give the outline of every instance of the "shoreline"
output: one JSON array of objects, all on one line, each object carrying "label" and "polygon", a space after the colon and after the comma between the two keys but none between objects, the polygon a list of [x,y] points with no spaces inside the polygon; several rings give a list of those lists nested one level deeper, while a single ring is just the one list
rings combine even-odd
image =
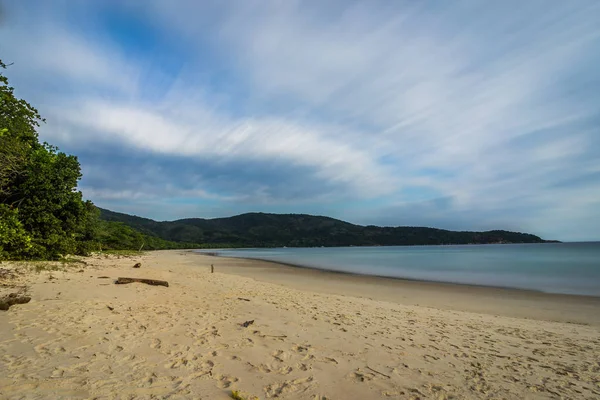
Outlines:
[{"label": "shoreline", "polygon": [[351,296],[408,305],[428,307],[447,310],[472,312],[510,317],[600,326],[600,296],[551,293],[527,289],[446,282],[379,276],[332,270],[262,259],[231,257],[202,253],[190,250],[192,254],[223,260],[224,264],[219,265],[215,262],[216,271],[253,278],[256,280],[319,293]]},{"label": "shoreline", "polygon": [[516,291],[560,296],[596,298],[600,300],[600,296],[581,294],[561,293],[547,292],[540,290],[503,286],[464,283],[448,281],[442,281],[402,277],[397,277],[381,275],[367,274],[363,274],[355,272],[343,271],[316,267],[293,263],[260,258],[242,257],[224,256],[220,255],[216,252],[212,253],[200,253],[193,250],[189,250],[190,252],[216,258],[231,259],[238,259],[252,261],[256,261],[274,264],[287,267],[319,271],[331,274],[349,275],[359,277],[370,278],[368,277],[407,282],[427,283],[443,285],[489,289],[494,289],[510,291]]}]

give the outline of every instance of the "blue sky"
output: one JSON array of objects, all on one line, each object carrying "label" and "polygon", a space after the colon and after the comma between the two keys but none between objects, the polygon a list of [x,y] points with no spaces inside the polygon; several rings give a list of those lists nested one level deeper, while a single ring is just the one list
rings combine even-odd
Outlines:
[{"label": "blue sky", "polygon": [[159,219],[226,216],[251,211],[325,214],[360,224],[433,226],[450,229],[512,229],[563,240],[600,240],[600,1],[543,0],[489,2],[465,0],[435,2],[250,0],[230,1],[155,0],[135,1],[24,1],[4,2],[0,26],[0,58],[13,65],[6,72],[18,94],[33,103],[48,121],[40,130],[42,138],[79,157],[84,175],[80,185],[85,197],[108,209]]}]

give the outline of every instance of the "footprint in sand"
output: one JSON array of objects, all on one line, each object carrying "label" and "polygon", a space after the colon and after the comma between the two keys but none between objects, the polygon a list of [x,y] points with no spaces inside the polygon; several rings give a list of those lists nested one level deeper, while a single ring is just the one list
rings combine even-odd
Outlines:
[{"label": "footprint in sand", "polygon": [[202,376],[208,374],[212,375],[212,370],[214,366],[214,362],[210,360],[208,360],[203,362],[198,366],[197,364],[194,368],[194,371],[198,373],[199,371],[199,376]]},{"label": "footprint in sand", "polygon": [[304,363],[301,363],[297,365],[297,368],[302,371],[306,371],[313,368],[311,367],[313,366],[308,365]]},{"label": "footprint in sand", "polygon": [[376,374],[366,371],[362,370],[361,368],[357,368],[356,370],[350,373],[347,377],[348,378],[356,382],[363,382],[370,381],[376,378]]},{"label": "footprint in sand", "polygon": [[301,345],[294,345],[292,348],[293,351],[299,353],[304,353],[308,351],[310,347],[310,345],[303,346]]},{"label": "footprint in sand", "polygon": [[282,350],[276,350],[276,351],[272,353],[272,357],[276,360],[280,362],[283,362],[290,359],[290,354]]},{"label": "footprint in sand", "polygon": [[311,382],[315,379],[311,376],[305,378],[301,378],[267,385],[263,389],[265,392],[267,398],[278,397],[285,394],[292,394],[305,391],[309,387]]},{"label": "footprint in sand", "polygon": [[258,371],[265,373],[270,373],[272,372],[283,375],[287,375],[293,371],[293,368],[288,366],[281,366],[270,364],[272,365],[261,364],[261,365],[257,367]]},{"label": "footprint in sand", "polygon": [[239,381],[239,379],[238,378],[225,375],[218,375],[215,377],[217,381],[217,386],[223,389],[229,388],[232,384]]}]

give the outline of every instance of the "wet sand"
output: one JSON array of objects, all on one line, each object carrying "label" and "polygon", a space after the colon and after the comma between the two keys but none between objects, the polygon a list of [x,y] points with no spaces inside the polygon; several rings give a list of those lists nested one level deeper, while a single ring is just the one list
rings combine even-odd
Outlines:
[{"label": "wet sand", "polygon": [[261,281],[283,285],[302,290],[366,298],[402,304],[436,308],[447,310],[464,311],[511,317],[600,326],[600,297],[556,294],[545,293],[536,291],[468,285],[388,278],[318,270],[318,269],[294,266],[268,261],[199,255],[213,259],[212,264],[222,272],[248,277]]}]

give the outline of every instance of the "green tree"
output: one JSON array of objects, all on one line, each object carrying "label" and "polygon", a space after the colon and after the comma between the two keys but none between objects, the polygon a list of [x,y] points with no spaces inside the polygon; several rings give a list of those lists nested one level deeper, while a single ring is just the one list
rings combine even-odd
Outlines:
[{"label": "green tree", "polygon": [[[0,243],[4,243],[4,257],[56,258],[63,254],[71,254],[84,253],[93,240],[94,222],[98,215],[92,203],[83,201],[81,192],[77,191],[77,184],[81,176],[80,165],[76,157],[59,151],[55,146],[39,142],[37,129],[43,120],[36,109],[24,100],[17,98],[6,77],[0,74],[0,202],[3,206],[2,221],[4,231],[0,231]],[[26,243],[16,239],[23,233],[28,238]],[[0,61],[0,68],[6,68],[5,64]],[[20,248],[18,243],[25,243]]]},{"label": "green tree", "polygon": [[[43,120],[36,109],[24,100],[15,97],[14,88],[9,85],[7,77],[0,73],[0,203],[5,203],[10,200],[14,186],[14,180],[18,179],[25,171],[28,151],[39,144],[38,139],[37,128]],[[5,69],[6,65],[0,60],[0,69]]]},{"label": "green tree", "polygon": [[[9,203],[14,199],[17,181],[23,177],[27,168],[28,158],[33,149],[40,146],[38,139],[37,128],[43,120],[36,109],[24,100],[15,97],[14,88],[10,86],[7,77],[0,73],[0,203],[5,204]],[[0,60],[0,69],[5,69],[6,65]]]},{"label": "green tree", "polygon": [[11,208],[4,204],[0,204],[0,259],[6,258],[19,259],[27,257],[30,249],[32,247],[30,235],[26,232],[19,219],[17,210]]},{"label": "green tree", "polygon": [[76,191],[77,183],[81,176],[79,163],[76,157],[58,151],[55,147],[45,144],[36,148],[31,152],[25,176],[17,185],[16,193],[13,197],[13,203],[18,205],[21,222],[27,231],[31,233],[33,238],[32,257],[39,258],[55,258],[62,254],[73,254],[78,252],[77,239],[80,232],[80,225],[86,221],[88,209],[83,201],[81,192]]},{"label": "green tree", "polygon": [[[0,73],[0,127],[14,137],[31,146],[39,144],[37,129],[40,125],[40,122],[44,122],[36,109],[23,99],[18,99],[14,94],[14,88],[9,85],[7,77]],[[0,69],[6,69],[6,65],[0,59]]]},{"label": "green tree", "polygon": [[8,129],[5,128],[0,131],[0,197],[5,199],[9,198],[14,188],[12,184],[18,177],[24,173],[26,165],[27,155],[27,145],[8,134]]}]

